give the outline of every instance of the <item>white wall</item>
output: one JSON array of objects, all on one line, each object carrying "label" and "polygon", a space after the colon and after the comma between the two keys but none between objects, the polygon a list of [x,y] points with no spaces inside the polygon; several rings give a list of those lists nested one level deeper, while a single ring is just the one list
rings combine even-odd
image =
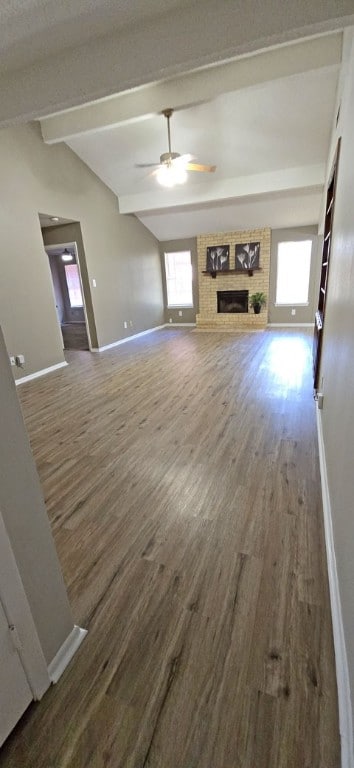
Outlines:
[{"label": "white wall", "polygon": [[324,405],[322,419],[337,566],[349,671],[352,701],[354,700],[354,497],[354,289],[354,78],[354,45],[352,31],[350,44],[347,48],[348,58],[345,62],[340,117],[332,145],[330,164],[333,158],[333,151],[337,137],[341,135],[342,139],[334,216],[332,248],[327,296],[320,384],[320,388],[324,393]]}]

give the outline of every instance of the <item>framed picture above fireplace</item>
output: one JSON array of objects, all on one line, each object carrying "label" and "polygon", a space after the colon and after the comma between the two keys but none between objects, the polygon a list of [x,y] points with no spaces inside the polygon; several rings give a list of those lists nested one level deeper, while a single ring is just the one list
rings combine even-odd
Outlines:
[{"label": "framed picture above fireplace", "polygon": [[235,269],[238,271],[247,271],[255,269],[259,269],[260,249],[260,242],[248,242],[250,243],[236,244],[235,249]]},{"label": "framed picture above fireplace", "polygon": [[220,245],[218,246],[213,246],[207,247],[207,252],[206,271],[213,273],[219,271],[229,271],[229,263],[230,245]]}]

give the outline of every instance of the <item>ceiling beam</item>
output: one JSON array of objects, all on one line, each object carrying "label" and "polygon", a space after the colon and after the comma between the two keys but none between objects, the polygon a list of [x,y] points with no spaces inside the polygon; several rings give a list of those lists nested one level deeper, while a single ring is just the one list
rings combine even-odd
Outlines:
[{"label": "ceiling beam", "polygon": [[83,30],[87,41],[67,47],[63,35],[62,50],[42,58],[29,60],[26,66],[12,70],[6,67],[6,57],[0,78],[0,126],[37,118],[150,83],[173,77],[204,66],[304,38],[342,29],[354,23],[353,0],[299,0],[285,3],[281,0],[194,0],[177,6],[150,19],[141,19],[138,14],[134,23],[122,29],[112,27],[112,32],[101,37],[94,36],[94,29],[90,31],[88,20],[83,17]]},{"label": "ceiling beam", "polygon": [[342,42],[342,34],[335,34],[299,42],[203,69],[180,77],[146,86],[129,93],[121,94],[41,120],[42,135],[46,143],[51,144],[72,139],[87,134],[141,120],[162,112],[164,108],[171,106],[175,109],[184,108],[214,99],[221,94],[259,85],[269,81],[326,67],[339,66],[341,60]]},{"label": "ceiling beam", "polygon": [[246,198],[256,195],[261,195],[298,190],[319,191],[323,188],[326,169],[325,164],[318,164],[263,173],[230,179],[214,180],[198,184],[188,184],[170,189],[164,189],[156,185],[156,191],[119,196],[119,213],[136,213],[141,214],[151,211],[161,211],[175,207],[179,207]]},{"label": "ceiling beam", "polygon": [[275,229],[314,225],[318,222],[320,213],[321,193],[308,190],[297,190],[289,193],[284,192],[252,197],[252,199],[241,199],[218,203],[206,204],[202,206],[190,206],[186,208],[176,208],[168,210],[139,214],[139,218],[142,222],[155,236],[159,241],[174,240],[196,237],[197,235],[210,233],[212,227],[213,231],[226,232],[264,227]]}]

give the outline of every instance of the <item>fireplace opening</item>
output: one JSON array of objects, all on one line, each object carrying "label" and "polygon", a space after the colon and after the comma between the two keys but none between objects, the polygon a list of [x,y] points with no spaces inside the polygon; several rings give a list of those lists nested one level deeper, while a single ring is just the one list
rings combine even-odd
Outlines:
[{"label": "fireplace opening", "polygon": [[217,313],[248,313],[248,290],[243,290],[239,291],[217,291]]}]

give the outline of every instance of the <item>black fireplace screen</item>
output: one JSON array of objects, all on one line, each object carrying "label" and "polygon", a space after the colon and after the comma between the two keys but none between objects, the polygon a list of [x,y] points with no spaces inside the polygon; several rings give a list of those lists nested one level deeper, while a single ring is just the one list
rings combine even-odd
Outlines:
[{"label": "black fireplace screen", "polygon": [[248,313],[248,290],[243,290],[241,291],[217,291],[217,313]]}]

